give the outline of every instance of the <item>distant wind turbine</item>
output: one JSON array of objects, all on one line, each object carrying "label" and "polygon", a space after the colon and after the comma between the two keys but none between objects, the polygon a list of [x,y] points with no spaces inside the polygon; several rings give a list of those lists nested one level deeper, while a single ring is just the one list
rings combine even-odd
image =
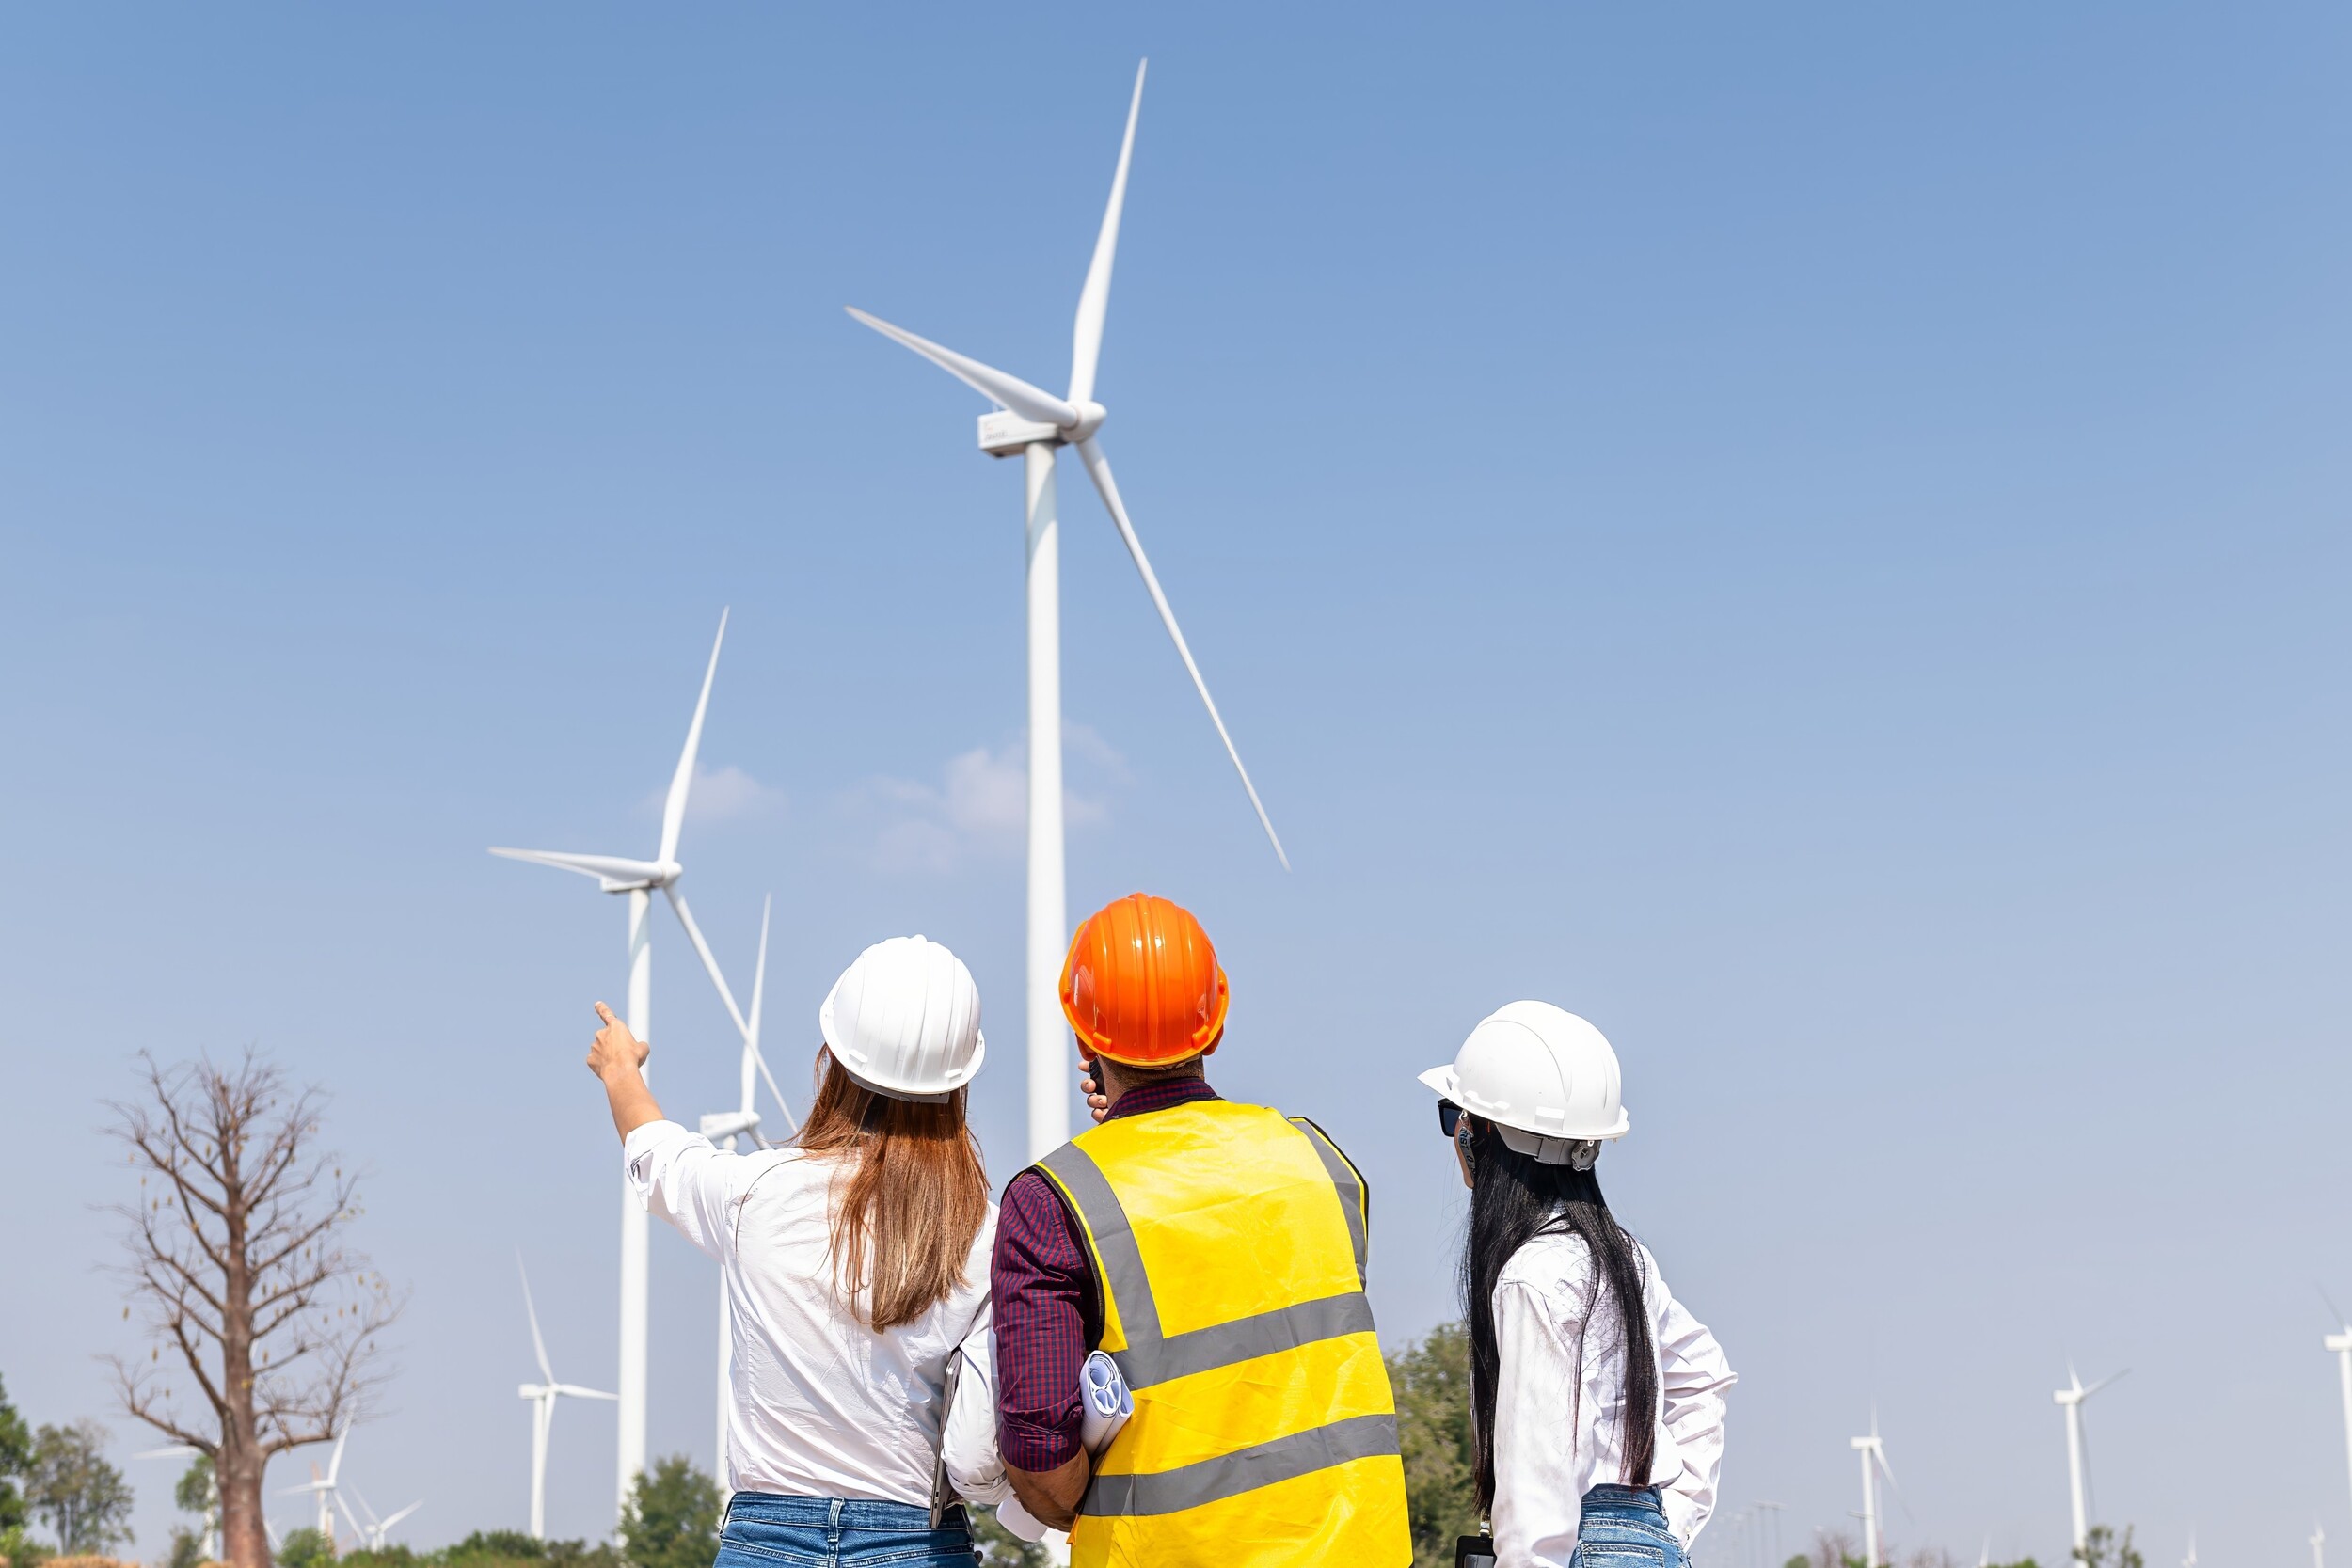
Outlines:
[{"label": "distant wind turbine", "polygon": [[2182,1568],[2197,1568],[2198,1557],[2195,1532],[2193,1530],[2188,1543],[2186,1554],[2182,1562]]},{"label": "distant wind turbine", "polygon": [[2352,1320],[2334,1310],[2330,1301],[2330,1313],[2344,1325],[2342,1332],[2326,1336],[2323,1341],[2324,1347],[2337,1354],[2345,1431],[2348,1471],[2352,1469]]},{"label": "distant wind turbine", "polygon": [[2313,1534],[2308,1540],[2312,1551],[2312,1568],[2325,1568],[2323,1551],[2325,1536],[2323,1527],[2315,1520]]},{"label": "distant wind turbine", "polygon": [[1068,1138],[1069,1045],[1058,1000],[1058,978],[1070,937],[1065,913],[1061,728],[1057,454],[1063,446],[1074,446],[1213,723],[1266,835],[1286,869],[1287,858],[1134,528],[1097,434],[1107,411],[1094,397],[1109,293],[1145,74],[1139,64],[1110,195],[1076,309],[1068,394],[1062,398],[851,307],[851,317],[920,356],[986,397],[1001,410],[979,418],[979,446],[992,456],[1024,455],[1025,469],[1028,745],[1027,958],[1028,1155],[1039,1159]]},{"label": "distant wind turbine", "polygon": [[[651,862],[607,855],[492,847],[493,855],[564,869],[596,879],[603,893],[628,895],[628,1027],[639,1040],[650,1040],[651,894],[658,889],[666,896],[739,1033],[745,1022],[677,884],[685,872],[676,855],[707,706],[729,616],[723,610],[705,676],[679,759],[664,800],[659,850]],[[621,1239],[618,1424],[616,1511],[626,1508],[628,1493],[645,1462],[649,1294],[647,1264],[648,1215],[624,1177]]]},{"label": "distant wind turbine", "polygon": [[1868,1435],[1850,1439],[1850,1447],[1860,1455],[1864,1504],[1862,1516],[1865,1537],[1865,1568],[1883,1568],[1880,1547],[1880,1515],[1877,1503],[1876,1481],[1881,1473],[1892,1487],[1894,1480],[1878,1429],[1878,1418],[1874,1408]]},{"label": "distant wind turbine", "polygon": [[[202,1545],[204,1560],[209,1562],[218,1560],[219,1499],[217,1470],[212,1474],[207,1510],[203,1515]],[[177,1444],[141,1451],[135,1458],[204,1457],[204,1450],[191,1445]]]},{"label": "distant wind turbine", "polygon": [[2078,1560],[2086,1544],[2090,1521],[2088,1515],[2088,1474],[2083,1425],[2082,1407],[2090,1396],[2127,1374],[2129,1368],[2118,1371],[2086,1387],[2069,1362],[2070,1386],[2053,1392],[2054,1402],[2065,1410],[2070,1474],[2074,1552]]},{"label": "distant wind turbine", "polygon": [[520,1254],[517,1262],[537,1363],[543,1382],[518,1386],[518,1396],[533,1402],[530,1530],[534,1539],[545,1540],[545,1484],[549,1434],[556,1402],[561,1396],[616,1402],[614,1394],[559,1382],[553,1375]]},{"label": "distant wind turbine", "polygon": [[310,1494],[316,1497],[318,1532],[331,1543],[335,1536],[334,1515],[340,1467],[349,1433],[347,1426],[336,1436],[326,1470],[322,1477],[315,1464],[311,1465],[312,1480],[306,1483],[281,1490],[280,1495]]},{"label": "distant wind turbine", "polygon": [[385,1550],[389,1530],[422,1506],[421,1498],[397,1511],[388,1518],[379,1518],[355,1485],[349,1488],[368,1520],[365,1526],[340,1496],[337,1499],[345,1518],[367,1549],[378,1552]]}]

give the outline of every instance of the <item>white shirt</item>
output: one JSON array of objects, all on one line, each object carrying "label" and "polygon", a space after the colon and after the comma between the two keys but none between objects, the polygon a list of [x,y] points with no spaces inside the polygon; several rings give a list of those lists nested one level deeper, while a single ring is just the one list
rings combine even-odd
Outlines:
[{"label": "white shirt", "polygon": [[[1526,1243],[1503,1265],[1491,1304],[1501,1362],[1495,1424],[1496,1493],[1492,1513],[1498,1568],[1565,1568],[1576,1545],[1582,1496],[1593,1485],[1624,1482],[1625,1348],[1622,1325],[1582,1239],[1572,1234],[1539,1236]],[[1723,1452],[1725,1392],[1736,1379],[1713,1336],[1672,1297],[1646,1249],[1638,1248],[1659,1367],[1660,1408],[1650,1481],[1661,1492],[1668,1525],[1688,1551],[1713,1511]]]},{"label": "white shirt", "polygon": [[732,1348],[727,1485],[731,1489],[805,1497],[876,1499],[928,1507],[942,1440],[943,1394],[950,1354],[961,1347],[978,1365],[959,1384],[948,1467],[960,1492],[978,1502],[1004,1488],[988,1389],[993,1365],[989,1278],[997,1208],[992,1203],[965,1263],[962,1279],[946,1299],[911,1323],[878,1332],[863,1321],[864,1291],[854,1305],[839,1297],[831,1252],[832,1182],[843,1161],[788,1148],[731,1155],[677,1123],[649,1122],[628,1134],[624,1150],[629,1181],[650,1210],[721,1264],[727,1287]]}]

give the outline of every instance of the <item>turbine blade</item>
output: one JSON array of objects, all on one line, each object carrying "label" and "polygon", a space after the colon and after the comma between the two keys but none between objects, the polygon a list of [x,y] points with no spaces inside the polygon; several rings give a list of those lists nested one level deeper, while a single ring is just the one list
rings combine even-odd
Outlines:
[{"label": "turbine blade", "polygon": [[959,354],[853,307],[844,307],[853,318],[933,362],[994,403],[1026,420],[1066,429],[1078,423],[1078,413],[1071,404],[1009,374]]},{"label": "turbine blade", "polygon": [[494,855],[517,861],[551,866],[614,882],[648,881],[660,873],[657,863],[624,857],[521,849],[493,847],[488,851]]},{"label": "turbine blade", "polygon": [[747,1033],[748,1025],[725,981],[714,957],[675,884],[670,884],[663,890],[701,959],[739,1033]]},{"label": "turbine blade", "polygon": [[616,1402],[619,1396],[615,1393],[600,1391],[571,1385],[558,1385],[554,1386],[554,1393],[565,1396],[612,1402]]},{"label": "turbine blade", "polygon": [[2087,1401],[2090,1396],[2127,1375],[2131,1369],[2127,1368],[2115,1372],[2082,1389],[2082,1398]]},{"label": "turbine blade", "polygon": [[554,1382],[549,1360],[535,1313],[535,1308],[521,1255],[517,1250],[517,1262],[537,1362],[545,1381],[550,1384]]},{"label": "turbine blade", "polygon": [[[359,1511],[366,1515],[372,1528],[376,1524],[376,1514],[355,1484],[350,1489],[358,1505]],[[349,1508],[344,1508],[345,1517],[357,1533],[366,1534],[357,1518],[352,1515]],[[338,1493],[338,1505],[342,1506],[341,1497]]]},{"label": "turbine blade", "polygon": [[1120,229],[1148,59],[1139,63],[1122,142],[1103,222],[1079,300],[1073,333],[1073,364],[1069,398],[1073,404],[1093,397]]},{"label": "turbine blade", "polygon": [[401,1509],[383,1521],[379,1528],[382,1531],[387,1531],[421,1507],[423,1499],[420,1499]]},{"label": "turbine blade", "polygon": [[1200,673],[1121,500],[1106,456],[1097,440],[1089,436],[1076,447],[1138,570],[1153,604],[1186,669],[1283,868],[1289,870],[1287,856]]},{"label": "turbine blade", "polygon": [[764,998],[764,983],[772,900],[771,896],[763,902],[763,914],[752,997],[739,1071],[739,1109],[746,1114],[755,1111],[755,1077]]},{"label": "turbine blade", "polygon": [[335,1485],[350,1428],[347,1423],[342,1433],[338,1434],[331,1451],[329,1464],[325,1480],[326,1486],[330,1489]]},{"label": "turbine blade", "polygon": [[656,860],[666,863],[674,861],[694,769],[707,705],[728,619],[728,610],[723,610],[716,637],[684,747],[665,800],[660,851]]},{"label": "turbine blade", "polygon": [[787,1136],[796,1135],[800,1129],[800,1125],[786,1098],[777,1085],[762,1053],[755,1045],[754,1053],[758,1070],[769,1088],[787,1124]]},{"label": "turbine blade", "polygon": [[2332,1322],[2340,1325],[2348,1333],[2352,1333],[2352,1317],[2347,1317],[2338,1308],[2327,1291],[2315,1281],[2315,1286],[2329,1313]]}]

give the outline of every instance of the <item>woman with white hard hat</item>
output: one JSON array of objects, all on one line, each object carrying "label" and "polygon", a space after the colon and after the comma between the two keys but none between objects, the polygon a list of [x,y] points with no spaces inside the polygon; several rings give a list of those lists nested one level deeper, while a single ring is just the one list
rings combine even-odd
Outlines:
[{"label": "woman with white hard hat", "polygon": [[1439,1120],[1473,1196],[1460,1277],[1470,1342],[1478,1508],[1491,1522],[1491,1541],[1467,1544],[1471,1560],[1489,1555],[1498,1568],[1566,1568],[1581,1546],[1598,1558],[1626,1547],[1659,1568],[1686,1568],[1689,1550],[1713,1510],[1723,1449],[1724,1393],[1735,1379],[1714,1337],[1672,1296],[1649,1253],[1612,1215],[1594,1171],[1601,1147],[1629,1132],[1617,1059],[1607,1039],[1587,1021],[1547,1003],[1520,1000],[1493,1012],[1469,1036],[1453,1062],[1421,1075],[1440,1097]]},{"label": "woman with white hard hat", "polygon": [[723,1266],[732,1349],[723,1483],[730,1495],[718,1568],[771,1568],[778,1560],[976,1565],[969,1521],[948,1488],[981,1502],[1009,1496],[994,1448],[993,1401],[957,1396],[958,1384],[985,1378],[993,1353],[988,1281],[996,1215],[979,1149],[965,1119],[965,1095],[985,1056],[977,989],[966,967],[946,947],[914,935],[869,946],[840,977],[820,1007],[817,1098],[792,1141],[737,1155],[662,1116],[640,1070],[648,1051],[604,1005],[589,1065],[605,1085],[632,1185],[650,1209]]}]

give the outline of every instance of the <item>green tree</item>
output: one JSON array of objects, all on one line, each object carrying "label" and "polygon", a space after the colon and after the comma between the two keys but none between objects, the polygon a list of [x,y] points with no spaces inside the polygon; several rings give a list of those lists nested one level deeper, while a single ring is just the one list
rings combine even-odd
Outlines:
[{"label": "green tree", "polygon": [[332,1537],[312,1527],[304,1527],[289,1532],[275,1554],[278,1568],[328,1568],[335,1562],[336,1549]]},{"label": "green tree", "polygon": [[1475,1479],[1475,1434],[1470,1417],[1470,1374],[1468,1337],[1463,1323],[1439,1325],[1422,1341],[1388,1359],[1388,1371],[1395,1396],[1416,1568],[1453,1564],[1457,1537],[1478,1533]]},{"label": "green tree", "polygon": [[42,1425],[35,1434],[26,1496],[32,1509],[52,1529],[61,1551],[75,1555],[103,1554],[113,1545],[132,1540],[127,1525],[134,1496],[121,1472],[103,1457],[108,1434],[103,1425],[87,1418],[67,1427]]},{"label": "green tree", "polygon": [[966,1509],[980,1563],[986,1568],[1047,1568],[1050,1560],[1041,1544],[1022,1541],[997,1520],[993,1510],[967,1505]]},{"label": "green tree", "polygon": [[29,1507],[18,1481],[30,1471],[34,1446],[32,1432],[7,1397],[4,1382],[0,1382],[0,1557],[20,1567],[42,1556],[39,1547],[25,1539]]},{"label": "green tree", "polygon": [[2144,1568],[2144,1557],[2133,1544],[2134,1527],[2126,1526],[2119,1541],[2111,1526],[2094,1525],[2087,1530],[2085,1544],[2073,1551],[2072,1558],[2082,1568]]},{"label": "green tree", "polygon": [[624,1510],[618,1532],[622,1560],[630,1568],[709,1568],[717,1553],[721,1502],[717,1484],[681,1454],[659,1461],[650,1472],[638,1476]]},{"label": "green tree", "polygon": [[202,1537],[199,1531],[183,1526],[174,1526],[171,1532],[171,1542],[166,1568],[199,1568],[205,1559]]},{"label": "green tree", "polygon": [[548,1555],[548,1545],[526,1532],[509,1529],[475,1532],[442,1554],[446,1564],[451,1565],[477,1561],[540,1560]]}]

